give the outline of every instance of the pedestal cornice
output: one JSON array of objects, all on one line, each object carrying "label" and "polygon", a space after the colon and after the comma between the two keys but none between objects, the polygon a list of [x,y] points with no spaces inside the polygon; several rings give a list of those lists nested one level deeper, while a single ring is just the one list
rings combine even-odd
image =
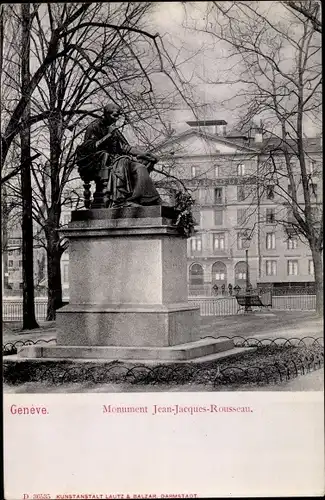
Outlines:
[{"label": "pedestal cornice", "polygon": [[129,236],[140,236],[144,235],[147,237],[161,235],[169,235],[182,237],[175,223],[178,213],[174,208],[163,206],[154,206],[150,207],[128,207],[117,209],[104,209],[84,210],[72,212],[72,220],[66,228],[59,230],[62,235],[69,238]]}]

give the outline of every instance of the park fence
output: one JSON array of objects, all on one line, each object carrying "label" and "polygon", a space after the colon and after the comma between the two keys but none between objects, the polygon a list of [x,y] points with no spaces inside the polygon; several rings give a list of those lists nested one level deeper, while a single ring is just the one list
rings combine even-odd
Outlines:
[{"label": "park fence", "polygon": [[[22,321],[23,317],[23,302],[21,298],[10,298],[2,299],[2,322],[17,322]],[[37,321],[45,321],[47,313],[47,298],[35,298],[35,313]]]},{"label": "park fence", "polygon": [[272,308],[278,310],[316,310],[316,295],[287,295],[285,296],[272,296]]},{"label": "park fence", "polygon": [[[261,302],[273,310],[284,311],[311,311],[316,309],[316,295],[295,295],[271,296],[268,294],[260,294]],[[229,297],[189,297],[189,302],[194,305],[200,307],[200,316],[224,316],[237,314],[239,307],[235,296]]]},{"label": "park fence", "polygon": [[27,382],[40,382],[53,385],[62,385],[68,383],[88,384],[122,383],[143,385],[172,384],[187,385],[192,384],[209,385],[217,390],[222,386],[232,385],[234,388],[243,385],[255,387],[286,382],[296,377],[321,368],[324,364],[324,350],[322,337],[316,338],[309,336],[301,338],[268,338],[258,339],[253,337],[229,336],[211,337],[222,340],[231,340],[236,348],[249,348],[238,357],[233,358],[233,363],[229,363],[229,358],[220,359],[204,363],[185,363],[159,364],[155,366],[149,366],[137,363],[131,364],[118,361],[110,361],[92,364],[77,363],[63,359],[61,364],[56,360],[41,360],[37,363],[32,364],[22,358],[9,363],[5,362],[11,355],[15,355],[20,348],[27,345],[46,344],[55,344],[57,339],[20,340],[13,342],[9,342],[3,346],[3,380],[5,384],[12,385],[23,384]]},{"label": "park fence", "polygon": [[[316,309],[316,296],[308,294],[296,295],[273,295],[268,292],[260,294],[262,303],[268,306],[274,310],[283,311],[311,311]],[[236,315],[238,311],[239,307],[235,296],[205,297],[196,297],[190,296],[188,299],[191,304],[200,307],[200,316],[221,316]],[[2,300],[2,320],[6,322],[15,322],[22,321],[23,315],[23,306],[22,299],[18,298],[7,298]],[[47,310],[47,299],[35,298],[35,313],[37,321],[45,321]]]}]

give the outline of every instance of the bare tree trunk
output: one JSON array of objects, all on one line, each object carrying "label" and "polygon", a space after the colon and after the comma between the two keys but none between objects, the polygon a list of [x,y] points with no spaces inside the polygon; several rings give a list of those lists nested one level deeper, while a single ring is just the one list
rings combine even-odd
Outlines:
[{"label": "bare tree trunk", "polygon": [[[23,272],[23,329],[31,329],[39,327],[35,316],[33,264],[33,232],[32,209],[32,193],[30,163],[31,154],[30,147],[30,127],[26,127],[20,134],[21,142],[21,162],[24,162],[24,167],[21,171],[22,211],[22,250]],[[21,54],[21,88],[23,94],[29,83],[30,75],[29,61],[30,57],[30,4],[21,4],[22,23]],[[28,122],[30,115],[30,107],[28,104],[23,115],[23,121]]]},{"label": "bare tree trunk", "polygon": [[51,113],[49,120],[50,152],[50,177],[51,199],[51,205],[49,209],[49,217],[46,230],[47,244],[47,259],[48,281],[48,301],[47,320],[54,320],[56,316],[56,309],[62,306],[62,294],[60,261],[62,253],[58,231],[60,221],[61,209],[61,196],[60,175],[59,177],[62,134],[62,117],[57,108],[59,104],[56,83],[57,68],[54,61],[50,69],[49,84],[49,101]]},{"label": "bare tree trunk", "polygon": [[[6,191],[4,187],[1,194],[2,196],[2,211],[1,216],[2,228],[2,284],[4,293],[8,286],[8,254],[7,245],[8,241],[7,220],[7,200]],[[0,4],[0,89],[1,89],[2,78],[3,62],[3,47],[4,31],[3,14],[4,6]],[[1,122],[2,118],[2,95],[0,90],[0,132],[2,129]],[[2,141],[0,141],[0,162],[2,165]]]},{"label": "bare tree trunk", "polygon": [[56,310],[62,306],[62,294],[61,273],[60,262],[62,254],[62,250],[60,247],[60,239],[56,229],[59,224],[54,221],[58,218],[53,216],[54,220],[46,230],[47,246],[47,264],[48,286],[47,321],[53,321],[56,317]]},{"label": "bare tree trunk", "polygon": [[3,280],[2,282],[4,295],[8,287],[8,219],[9,213],[7,199],[7,195],[5,187],[3,187],[1,195],[2,195],[1,212],[2,218],[1,216],[2,234],[2,266]]},{"label": "bare tree trunk", "polygon": [[316,311],[318,315],[323,316],[323,300],[324,302],[323,295],[323,268],[322,255],[320,251],[311,244],[311,248],[314,266],[314,273],[316,293]]}]

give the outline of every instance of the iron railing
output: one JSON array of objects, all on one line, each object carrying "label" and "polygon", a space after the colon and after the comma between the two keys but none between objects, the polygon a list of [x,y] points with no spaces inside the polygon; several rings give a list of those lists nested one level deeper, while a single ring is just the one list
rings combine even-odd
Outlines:
[{"label": "iron railing", "polygon": [[[303,295],[281,296],[276,296],[270,297],[267,293],[259,295],[263,304],[272,308],[272,310],[285,311],[311,311],[316,309],[316,295]],[[239,308],[235,295],[231,297],[189,297],[189,302],[200,307],[200,316],[217,316],[236,315]]]},{"label": "iron railing", "polygon": [[[228,359],[200,363],[191,363],[150,366],[139,364],[132,365],[118,361],[97,364],[93,366],[71,363],[67,360],[53,361],[47,360],[32,364],[27,360],[20,359],[18,364],[4,364],[4,382],[8,384],[19,384],[33,381],[49,382],[56,384],[89,382],[94,384],[101,383],[121,383],[153,385],[158,384],[199,384],[210,385],[214,388],[224,385],[257,384],[263,386],[269,384],[278,384],[322,367],[324,363],[323,338],[305,337],[301,339],[293,338],[257,339],[253,337],[247,338],[238,336],[234,337],[223,336],[216,339],[232,339],[236,347],[248,347],[253,348],[233,359],[231,364]],[[3,347],[3,355],[13,354],[17,347],[11,344]],[[25,341],[25,345],[30,345],[34,341]],[[39,342],[52,342],[52,340],[39,340]]]},{"label": "iron railing", "polygon": [[[2,322],[17,322],[22,321],[23,317],[23,303],[22,299],[12,298],[2,299]],[[35,313],[37,321],[45,321],[47,314],[47,299],[35,298]]]}]

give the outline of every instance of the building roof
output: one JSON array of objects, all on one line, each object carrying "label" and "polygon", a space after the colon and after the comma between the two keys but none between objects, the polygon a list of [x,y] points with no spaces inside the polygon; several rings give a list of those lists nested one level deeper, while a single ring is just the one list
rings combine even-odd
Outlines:
[{"label": "building roof", "polygon": [[[254,143],[254,147],[259,150],[267,153],[273,150],[274,152],[279,151],[279,152],[283,151],[284,145],[287,145],[293,152],[297,152],[297,143],[295,140],[289,139],[284,143],[280,138],[274,137],[270,137],[268,138],[264,138],[261,143]],[[322,153],[322,142],[320,137],[312,137],[310,138],[304,138],[304,151],[310,153]]]},{"label": "building roof", "polygon": [[231,139],[239,138],[243,139],[243,138],[248,140],[249,136],[247,133],[235,130],[233,130],[226,134],[226,137],[233,138]]},{"label": "building roof", "polygon": [[258,152],[255,146],[249,145],[245,145],[241,142],[237,142],[232,138],[228,139],[227,136],[212,134],[202,130],[198,129],[188,129],[188,130],[164,140],[164,141],[155,147],[153,151],[157,151],[164,147],[181,141],[191,136],[195,136],[199,137],[218,143],[223,143],[231,147],[236,147],[236,148],[251,152],[251,153]]},{"label": "building roof", "polygon": [[227,122],[224,120],[197,120],[193,121],[189,121],[185,122],[190,126],[192,127],[203,126],[222,125],[227,125]]}]

